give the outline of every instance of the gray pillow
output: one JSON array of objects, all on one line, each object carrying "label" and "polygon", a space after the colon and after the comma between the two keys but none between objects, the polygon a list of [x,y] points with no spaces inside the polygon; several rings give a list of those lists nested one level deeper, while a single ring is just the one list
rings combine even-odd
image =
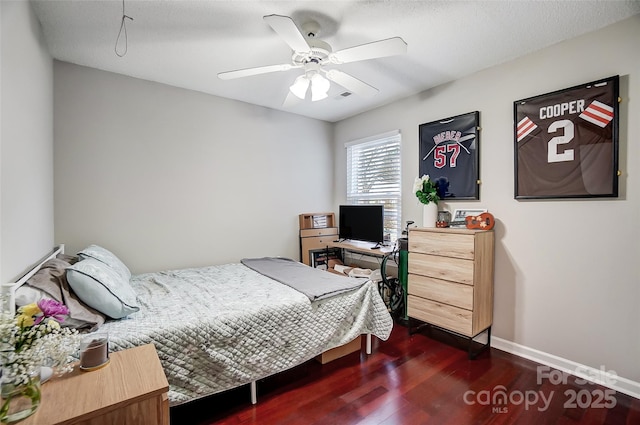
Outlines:
[{"label": "gray pillow", "polygon": [[106,264],[118,272],[125,280],[129,280],[131,277],[131,272],[123,262],[109,250],[97,245],[91,245],[77,253],[82,259],[93,258]]},{"label": "gray pillow", "polygon": [[129,283],[129,279],[124,279],[118,272],[101,261],[91,258],[87,258],[67,268],[66,273],[67,282],[79,298],[85,303],[91,307],[112,318],[117,319],[124,317],[139,310],[135,293]]}]

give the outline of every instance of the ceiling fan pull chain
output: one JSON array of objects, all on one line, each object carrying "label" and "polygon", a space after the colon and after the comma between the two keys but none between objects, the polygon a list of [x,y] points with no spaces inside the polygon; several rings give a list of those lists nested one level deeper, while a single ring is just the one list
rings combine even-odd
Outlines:
[{"label": "ceiling fan pull chain", "polygon": [[[122,15],[121,24],[116,41],[114,48],[114,50],[117,56],[122,57],[126,55],[128,48],[128,40],[127,36],[126,23],[125,19],[129,19],[133,21],[133,18],[125,14],[125,0],[122,0],[122,11],[123,9]],[[121,55],[118,50],[118,44],[121,36],[124,31],[124,50]]]}]

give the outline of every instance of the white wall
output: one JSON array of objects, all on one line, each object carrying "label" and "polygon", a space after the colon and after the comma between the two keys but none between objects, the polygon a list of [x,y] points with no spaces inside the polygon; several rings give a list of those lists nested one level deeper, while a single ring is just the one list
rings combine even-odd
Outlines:
[{"label": "white wall", "polygon": [[52,59],[44,43],[40,26],[27,1],[1,1],[0,5],[1,23],[1,58],[0,83],[1,101],[0,112],[0,276],[1,282],[13,281],[41,257],[48,253],[53,246],[53,83]]},{"label": "white wall", "polygon": [[57,61],[54,65],[55,155],[55,238],[74,252],[91,243],[101,244],[115,253],[136,273],[237,261],[244,257],[278,255],[299,258],[298,214],[331,208],[333,181],[332,125],[324,122],[204,94]]},{"label": "white wall", "polygon": [[[480,111],[481,130],[480,143],[481,198],[479,202],[448,202],[447,208],[486,207],[497,218],[496,235],[494,330],[495,336],[598,369],[602,366],[636,382],[640,381],[640,229],[637,221],[640,210],[640,144],[640,48],[640,15],[623,22],[422,93],[338,123],[335,130],[335,207],[346,200],[344,142],[395,129],[401,129],[403,147],[403,220],[421,221],[421,206],[411,192],[412,182],[418,172],[418,126],[422,123],[476,110]],[[620,197],[612,199],[514,201],[513,174],[513,101],[610,76],[621,75],[620,166],[623,173],[620,179]]]}]

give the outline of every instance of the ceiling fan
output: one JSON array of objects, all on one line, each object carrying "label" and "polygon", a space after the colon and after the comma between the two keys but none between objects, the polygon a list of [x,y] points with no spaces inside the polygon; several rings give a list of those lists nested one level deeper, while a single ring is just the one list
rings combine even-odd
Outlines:
[{"label": "ceiling fan", "polygon": [[294,69],[301,69],[305,72],[296,78],[285,100],[285,107],[300,99],[304,100],[311,91],[311,101],[321,100],[327,97],[331,81],[360,96],[371,96],[379,92],[376,88],[351,75],[337,69],[324,69],[326,65],[336,65],[402,54],[406,53],[408,44],[400,37],[390,38],[348,48],[334,52],[329,44],[319,39],[315,38],[320,28],[317,22],[311,21],[303,25],[301,32],[290,17],[275,14],[262,17],[267,23],[291,48],[293,52],[291,63],[272,65],[222,72],[217,75],[221,79],[226,80]]}]

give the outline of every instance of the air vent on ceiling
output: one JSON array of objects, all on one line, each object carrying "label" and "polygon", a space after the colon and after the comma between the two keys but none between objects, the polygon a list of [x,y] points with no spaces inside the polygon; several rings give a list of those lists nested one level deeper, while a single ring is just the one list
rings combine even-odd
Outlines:
[{"label": "air vent on ceiling", "polygon": [[345,91],[335,95],[334,96],[333,98],[336,100],[340,100],[344,98],[346,98],[352,95],[354,93],[347,91]]}]

